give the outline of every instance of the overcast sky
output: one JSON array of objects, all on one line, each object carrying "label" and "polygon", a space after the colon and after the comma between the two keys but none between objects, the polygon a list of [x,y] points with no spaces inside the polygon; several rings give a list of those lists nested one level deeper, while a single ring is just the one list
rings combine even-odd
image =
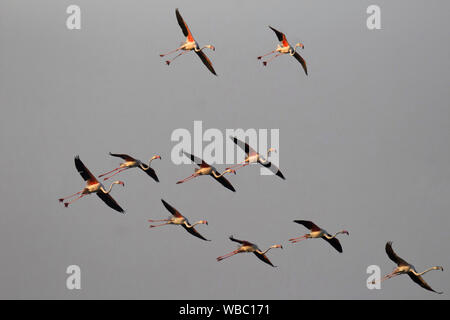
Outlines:
[{"label": "overcast sky", "polygon": [[[5,0],[0,2],[0,141],[0,196],[2,207],[0,218],[0,298],[29,298],[248,299],[360,298],[365,299],[447,299],[450,292],[450,235],[450,147],[450,61],[448,1],[331,1],[230,1],[46,0],[36,1]],[[170,159],[172,131],[183,127],[193,132],[193,120],[203,121],[203,128],[232,129],[236,128],[280,129],[280,166],[287,181],[273,176],[261,176],[257,165],[245,168],[229,178],[238,192],[232,193],[207,176],[177,186],[175,182],[193,173],[193,165],[174,165]],[[160,178],[159,185],[137,168],[118,175],[126,186],[113,189],[112,195],[127,211],[126,215],[117,214],[92,194],[66,209],[56,199],[80,190],[85,184],[72,163],[77,154],[95,175],[113,169],[121,160],[107,156],[109,152],[132,154],[145,161],[156,153],[163,157],[152,164]],[[405,275],[385,282],[380,290],[367,290],[367,266],[379,265],[384,275],[395,267],[384,252],[384,244],[391,239],[396,252],[420,271],[438,264],[448,270],[430,272],[423,278],[442,296],[422,290]],[[177,6],[200,45],[214,44],[216,52],[206,50],[219,76],[212,76],[193,52],[167,66],[158,54],[176,48],[184,39],[174,14]],[[306,48],[300,52],[308,63],[308,78],[296,60],[286,55],[263,67],[256,57],[275,48],[277,41],[268,24],[284,32],[292,44],[303,42]],[[339,236],[345,253],[339,254],[323,240],[309,240],[292,246],[287,240],[308,231],[293,219],[312,220],[332,233],[346,228],[351,236]],[[194,238],[177,225],[150,229],[147,220],[167,218],[161,197],[194,222],[205,218],[210,224],[196,227],[211,243]],[[280,243],[285,249],[269,251],[268,257],[279,268],[272,268],[249,254],[241,254],[218,263],[215,258],[236,248],[229,235],[257,243],[261,249]],[[381,6],[382,31],[366,29],[367,7],[373,3]],[[66,290],[66,267],[73,264],[81,266],[81,290]],[[66,8],[73,3],[81,7],[81,30],[66,29]]]}]

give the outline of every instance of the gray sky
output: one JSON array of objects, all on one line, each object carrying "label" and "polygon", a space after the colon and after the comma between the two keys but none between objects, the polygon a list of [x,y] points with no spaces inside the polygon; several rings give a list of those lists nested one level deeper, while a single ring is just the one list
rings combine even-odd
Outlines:
[{"label": "gray sky", "polygon": [[[448,298],[450,279],[446,273],[431,272],[424,277],[435,290],[447,292],[440,296],[421,289],[405,275],[385,282],[381,291],[366,289],[366,267],[377,263],[385,274],[395,266],[384,253],[385,242],[391,239],[398,254],[421,270],[439,264],[449,269],[450,175],[449,42],[449,1],[345,1],[283,1],[283,6],[274,1],[120,1],[116,0],[36,1],[0,1],[0,85],[1,123],[0,194],[3,212],[0,216],[0,298],[86,298],[205,299],[406,298],[417,299]],[[182,185],[174,183],[192,173],[193,165],[176,166],[170,162],[171,134],[177,128],[193,129],[193,120],[203,120],[203,128],[280,128],[280,165],[287,181],[271,176],[260,176],[258,167],[245,168],[229,178],[238,191],[233,194],[206,176]],[[85,186],[72,161],[77,153],[95,175],[113,168],[120,162],[106,154],[110,151],[131,154],[143,160],[158,152],[164,159],[153,164],[162,182],[157,184],[137,169],[120,174],[127,186],[113,190],[112,195],[127,211],[126,215],[117,214],[92,195],[66,209],[56,200]],[[175,48],[184,39],[173,13],[177,6],[200,44],[215,44],[216,52],[206,51],[219,76],[213,77],[192,52],[167,67],[158,54]],[[277,42],[268,24],[284,32],[292,44],[302,41],[310,74],[307,78],[294,58],[280,57],[265,69],[255,58],[273,49]],[[149,230],[147,220],[168,216],[159,199],[163,198],[193,221],[208,219],[209,225],[197,229],[212,242],[204,242],[187,234],[181,227],[171,226]],[[351,236],[341,236],[344,254],[337,254],[324,240],[310,240],[293,246],[286,241],[307,231],[293,219],[310,219],[332,232],[347,228]],[[218,263],[215,258],[236,248],[226,237],[230,235],[257,243],[262,249],[280,242],[286,249],[270,251],[269,257],[278,268],[273,269],[246,253]],[[82,30],[69,32],[65,25],[67,7],[72,3],[82,7]],[[82,267],[82,291],[66,290],[66,268],[73,263]],[[366,26],[366,6],[376,3],[382,8],[382,30],[369,31]]]}]

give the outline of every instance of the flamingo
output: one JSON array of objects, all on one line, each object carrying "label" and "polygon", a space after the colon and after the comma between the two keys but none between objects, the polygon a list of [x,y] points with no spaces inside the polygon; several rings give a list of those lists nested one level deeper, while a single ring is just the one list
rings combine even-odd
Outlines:
[{"label": "flamingo", "polygon": [[284,54],[288,54],[296,59],[302,66],[304,70],[306,75],[308,75],[307,67],[305,61],[300,54],[296,51],[297,47],[304,49],[304,45],[301,43],[297,43],[293,48],[289,43],[286,38],[285,34],[273,28],[273,27],[269,26],[270,29],[274,31],[277,37],[281,44],[278,44],[276,49],[268,53],[258,57],[258,60],[260,60],[264,57],[276,53],[276,55],[262,62],[265,67],[269,62],[278,57]]},{"label": "flamingo", "polygon": [[161,159],[161,156],[155,155],[149,160],[148,165],[145,164],[139,160],[132,157],[126,154],[114,154],[110,152],[109,155],[121,158],[126,161],[122,163],[121,162],[120,166],[110,171],[103,174],[99,175],[99,178],[112,173],[115,172],[115,173],[108,177],[104,178],[104,181],[108,180],[108,179],[117,174],[128,169],[138,167],[145,172],[157,182],[160,182],[156,174],[154,169],[150,167],[152,161],[156,159]]},{"label": "flamingo", "polygon": [[298,223],[304,226],[309,229],[310,229],[310,233],[304,235],[300,237],[296,238],[289,239],[292,243],[296,243],[306,239],[313,238],[321,238],[327,241],[331,245],[339,252],[342,254],[343,250],[339,240],[335,237],[340,234],[345,234],[349,235],[349,231],[343,230],[338,232],[332,236],[325,230],[319,227],[311,221],[299,220],[294,220],[294,222]]},{"label": "flamingo", "polygon": [[201,220],[191,225],[190,225],[188,220],[176,209],[170,205],[162,199],[161,200],[166,209],[174,216],[167,219],[157,220],[147,220],[150,222],[166,222],[159,225],[150,225],[150,228],[153,228],[161,226],[173,224],[174,225],[179,225],[183,226],[186,230],[188,232],[194,236],[206,241],[210,241],[202,236],[194,227],[199,224],[204,224],[208,225],[208,222],[205,220]]},{"label": "flamingo", "polygon": [[219,174],[217,169],[207,163],[203,160],[184,151],[183,152],[184,155],[191,159],[191,161],[197,164],[201,168],[196,169],[192,175],[184,179],[177,182],[177,184],[180,184],[199,176],[204,175],[209,175],[213,177],[217,181],[223,185],[223,186],[232,191],[235,192],[234,188],[231,184],[224,176],[227,173],[231,172],[236,174],[235,170],[231,169],[228,169],[221,174]]},{"label": "flamingo", "polygon": [[267,257],[265,254],[270,250],[273,248],[283,248],[282,245],[274,245],[270,246],[267,250],[263,251],[260,250],[257,245],[250,242],[244,240],[240,240],[236,239],[232,236],[228,237],[231,241],[239,243],[240,245],[237,249],[225,255],[221,256],[217,258],[217,262],[227,258],[239,253],[244,252],[251,252],[255,254],[259,259],[273,267],[275,267]]},{"label": "flamingo", "polygon": [[421,276],[428,272],[432,270],[439,270],[443,271],[443,266],[435,266],[428,269],[422,272],[418,273],[415,268],[415,267],[398,256],[394,251],[392,247],[392,242],[390,241],[386,243],[385,250],[388,256],[393,262],[397,264],[397,267],[390,273],[385,276],[380,280],[383,281],[392,278],[399,275],[406,274],[416,283],[423,288],[430,291],[440,294],[444,292],[438,292],[432,289],[425,281]]},{"label": "flamingo", "polygon": [[[124,182],[120,181],[113,181],[108,190],[107,191],[104,187],[87,168],[80,159],[78,155],[75,158],[75,164],[76,168],[82,177],[87,183],[84,189],[70,196],[58,199],[60,202],[64,202],[65,207],[67,207],[72,203],[82,198],[87,195],[92,193],[96,193],[108,206],[117,211],[121,213],[126,213],[111,196],[109,193],[111,192],[112,188],[115,184],[119,184],[124,186]],[[78,197],[68,202],[63,201],[74,197],[78,195]]]},{"label": "flamingo", "polygon": [[165,56],[182,50],[182,52],[177,55],[172,59],[166,61],[167,66],[168,65],[177,58],[183,55],[189,51],[194,51],[199,57],[204,64],[209,70],[209,71],[215,75],[217,75],[213,67],[211,62],[208,58],[203,51],[203,49],[207,48],[215,51],[215,47],[209,44],[204,46],[200,48],[198,44],[193,37],[187,25],[180,14],[178,9],[176,9],[176,15],[178,23],[185,37],[187,37],[184,43],[180,44],[182,45],[176,49],[164,54],[160,54],[160,57],[165,57]]},{"label": "flamingo", "polygon": [[[265,159],[258,153],[246,143],[240,140],[235,137],[230,137],[230,139],[242,149],[243,149],[247,156],[247,157],[243,162],[226,169],[230,169],[235,168],[235,170],[253,163],[258,163],[265,167],[269,169],[276,175],[285,180],[285,178],[278,167],[271,162]],[[266,159],[268,158],[271,152],[276,152],[276,149],[272,148],[268,148]]]}]

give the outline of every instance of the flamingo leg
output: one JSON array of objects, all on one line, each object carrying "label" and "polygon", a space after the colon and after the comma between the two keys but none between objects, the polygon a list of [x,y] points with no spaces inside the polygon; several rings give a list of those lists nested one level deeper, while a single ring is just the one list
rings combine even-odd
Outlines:
[{"label": "flamingo leg", "polygon": [[182,48],[180,47],[176,49],[163,54],[160,54],[160,57],[163,57],[172,53],[174,53],[180,50]]},{"label": "flamingo leg", "polygon": [[217,259],[217,261],[221,261],[222,260],[230,257],[240,252],[236,250],[233,250],[235,251],[229,253],[222,256],[219,256]]},{"label": "flamingo leg", "polygon": [[239,167],[248,162],[244,161],[243,162],[236,164],[226,168],[226,170],[231,169],[237,167]]},{"label": "flamingo leg", "polygon": [[111,173],[113,173],[113,172],[118,170],[122,168],[120,167],[118,167],[112,170],[102,174],[97,177],[102,177]]},{"label": "flamingo leg", "polygon": [[284,53],[279,53],[274,56],[265,61],[263,61],[263,65],[265,66],[270,62],[276,58],[282,55]]},{"label": "flamingo leg", "polygon": [[108,177],[104,178],[104,182],[105,181],[119,173],[120,173],[126,170],[126,169],[130,169],[127,167],[125,168],[124,168],[120,170]]},{"label": "flamingo leg", "polygon": [[168,221],[171,219],[163,219],[159,220],[148,220],[148,222],[159,222]]},{"label": "flamingo leg", "polygon": [[83,191],[80,191],[72,195],[62,198],[58,199],[60,201],[58,202],[63,202],[64,200],[69,199],[81,193]]},{"label": "flamingo leg", "polygon": [[290,243],[297,243],[307,239],[309,239],[305,236],[304,236],[297,238],[289,240],[292,242]]},{"label": "flamingo leg", "polygon": [[150,225],[149,228],[153,228],[162,226],[167,225],[170,223],[168,222],[158,225]]},{"label": "flamingo leg", "polygon": [[198,176],[198,175],[194,173],[195,174],[193,174],[190,176],[184,179],[177,182],[176,184],[180,184],[190,180]]},{"label": "flamingo leg", "polygon": [[232,168],[236,168],[233,170],[236,170],[240,168],[244,167],[250,164],[249,162],[245,162],[245,163],[238,164],[226,169],[227,170]]},{"label": "flamingo leg", "polygon": [[180,53],[170,60],[167,60],[166,63],[168,65],[170,65],[171,61],[172,62],[179,57],[187,53],[189,51],[184,51]]},{"label": "flamingo leg", "polygon": [[80,196],[68,202],[66,202],[64,203],[65,207],[67,207],[74,202],[78,200],[87,195],[88,194],[81,194]]},{"label": "flamingo leg", "polygon": [[257,57],[258,60],[262,59],[264,57],[275,53],[277,51],[275,50],[274,50],[270,52],[261,56]]}]

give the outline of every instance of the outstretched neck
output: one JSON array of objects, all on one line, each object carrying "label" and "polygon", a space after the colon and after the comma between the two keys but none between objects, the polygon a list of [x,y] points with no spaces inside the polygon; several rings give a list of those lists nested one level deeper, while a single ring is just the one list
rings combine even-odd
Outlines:
[{"label": "outstretched neck", "polygon": [[414,270],[411,271],[417,276],[420,276],[430,271],[435,270],[441,270],[441,267],[435,266],[436,267],[432,267],[422,272],[418,273]]},{"label": "outstretched neck", "polygon": [[109,188],[108,190],[107,190],[102,187],[101,186],[101,190],[106,194],[109,194],[111,191],[113,187],[116,183],[112,183]]},{"label": "outstretched neck", "polygon": [[203,224],[203,221],[198,221],[192,224],[193,225],[188,225],[190,224],[186,221],[184,221],[185,226],[188,228],[192,228],[199,224]]},{"label": "outstretched neck", "polygon": [[328,239],[332,239],[336,237],[336,236],[340,234],[345,233],[344,231],[340,231],[336,233],[332,236],[331,236],[327,234],[323,235]]}]

